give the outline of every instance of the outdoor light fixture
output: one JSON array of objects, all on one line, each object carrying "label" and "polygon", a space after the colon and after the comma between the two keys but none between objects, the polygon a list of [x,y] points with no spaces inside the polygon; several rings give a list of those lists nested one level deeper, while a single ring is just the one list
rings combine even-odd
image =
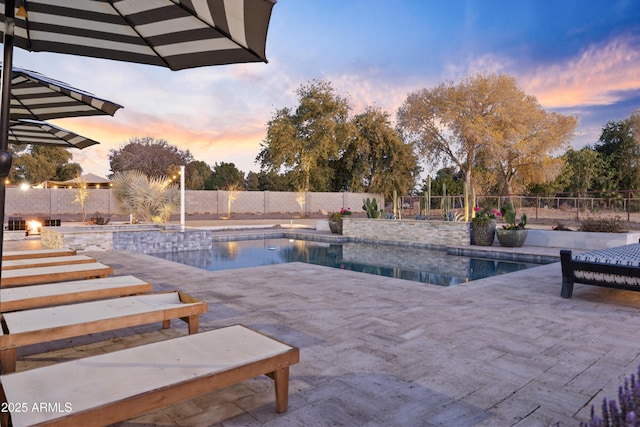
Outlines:
[{"label": "outdoor light fixture", "polygon": [[42,223],[36,220],[32,220],[28,221],[27,226],[26,236],[32,235],[36,235],[41,233]]},{"label": "outdoor light fixture", "polygon": [[20,184],[20,189],[23,191],[27,191],[29,189],[30,185],[27,183],[24,183]]}]

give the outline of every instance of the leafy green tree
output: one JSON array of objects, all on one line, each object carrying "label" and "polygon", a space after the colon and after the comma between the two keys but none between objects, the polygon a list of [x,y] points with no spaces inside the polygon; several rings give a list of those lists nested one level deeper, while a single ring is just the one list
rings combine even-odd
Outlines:
[{"label": "leafy green tree", "polygon": [[56,168],[56,176],[54,180],[61,181],[65,181],[73,179],[80,176],[82,172],[82,167],[77,163],[68,163],[61,165]]},{"label": "leafy green tree", "polygon": [[245,181],[245,187],[247,191],[260,191],[260,184],[259,177],[258,173],[251,171],[249,171],[246,176]]},{"label": "leafy green tree", "polygon": [[261,171],[257,174],[258,180],[258,189],[261,191],[291,191],[293,187],[291,185],[288,180],[287,176],[279,174],[275,171]]},{"label": "leafy green tree", "polygon": [[[453,166],[450,166],[439,169],[436,173],[435,178],[431,180],[431,194],[435,196],[443,196],[443,184],[446,186],[447,194],[452,195],[459,195],[463,194],[464,184],[464,175]],[[421,193],[427,191],[427,180],[425,179],[422,183]]]},{"label": "leafy green tree", "polygon": [[185,188],[188,189],[194,190],[213,189],[205,187],[208,181],[210,184],[213,172],[209,165],[203,161],[193,161],[185,166]]},{"label": "leafy green tree", "polygon": [[602,155],[589,146],[578,150],[570,149],[566,151],[562,157],[564,161],[562,171],[556,180],[558,186],[556,191],[573,192],[583,192],[598,189],[601,178],[607,174],[607,166]]},{"label": "leafy green tree", "polygon": [[215,163],[212,174],[212,189],[219,190],[230,188],[239,189],[243,189],[245,182],[244,173],[237,168],[234,163],[219,162],[221,163]]},{"label": "leafy green tree", "polygon": [[193,161],[193,157],[188,150],[181,150],[177,147],[169,144],[166,140],[149,137],[141,138],[137,137],[130,139],[128,143],[117,150],[111,149],[109,153],[109,159],[111,170],[114,174],[117,172],[131,170],[137,170],[145,174],[146,176],[162,178],[171,174],[171,171],[180,166],[185,166]]},{"label": "leafy green tree", "polygon": [[256,159],[264,171],[284,171],[291,181],[292,188],[308,191],[328,191],[333,181],[333,171],[329,163],[337,159],[349,140],[355,138],[355,132],[348,118],[350,108],[346,99],[337,95],[329,82],[323,81],[312,81],[309,85],[301,86],[297,91],[299,105],[295,109],[285,108],[277,110],[267,125],[267,135],[262,144],[262,149]]},{"label": "leafy green tree", "polygon": [[363,113],[355,116],[352,121],[357,133],[355,138],[349,140],[339,160],[335,161],[335,183],[333,191],[371,192],[382,193],[390,197],[395,189],[399,194],[407,194],[414,189],[420,169],[413,145],[404,142],[399,131],[393,128],[388,113],[384,112],[379,108],[369,107]]},{"label": "leafy green tree", "polygon": [[82,169],[79,164],[69,162],[72,158],[72,154],[64,148],[60,147],[50,146],[31,145],[17,150],[13,148],[14,157],[12,170],[9,178],[11,182],[18,182],[41,183],[48,180],[62,181],[74,178],[82,173]]},{"label": "leafy green tree", "polygon": [[629,118],[618,121],[610,121],[603,127],[599,142],[595,144],[595,150],[602,155],[608,166],[612,174],[613,183],[618,189],[631,190],[635,190],[640,189],[640,110],[633,112]]}]

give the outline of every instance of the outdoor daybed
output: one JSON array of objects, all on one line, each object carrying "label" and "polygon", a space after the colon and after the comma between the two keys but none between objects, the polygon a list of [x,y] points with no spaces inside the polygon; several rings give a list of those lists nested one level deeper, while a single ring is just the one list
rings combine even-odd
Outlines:
[{"label": "outdoor daybed", "polygon": [[7,312],[57,305],[115,297],[148,293],[152,291],[152,284],[130,275],[62,282],[51,284],[33,285],[27,286],[4,288],[0,289],[0,311]]},{"label": "outdoor daybed", "polygon": [[574,282],[611,288],[640,291],[640,243],[592,251],[573,255],[570,250],[560,250],[562,273],[562,282],[561,297],[570,298],[573,292]]},{"label": "outdoor daybed", "polygon": [[[299,349],[288,345],[240,325],[228,327],[148,344],[95,356],[0,376],[2,388],[2,404],[7,404],[13,427],[33,425],[82,426],[103,426],[130,419],[140,414],[214,391],[266,374],[274,380],[276,412],[284,412],[288,408],[289,366],[299,362]],[[42,402],[59,402],[64,406],[57,411],[37,410]],[[4,413],[3,425],[9,425],[8,414]]]},{"label": "outdoor daybed", "polygon": [[6,313],[2,314],[2,333],[0,333],[0,361],[3,374],[15,371],[17,351],[18,347],[124,328],[158,322],[162,322],[163,328],[169,328],[171,319],[181,319],[188,323],[189,334],[197,333],[199,325],[199,315],[207,311],[207,303],[177,291],[171,291],[79,303]]}]

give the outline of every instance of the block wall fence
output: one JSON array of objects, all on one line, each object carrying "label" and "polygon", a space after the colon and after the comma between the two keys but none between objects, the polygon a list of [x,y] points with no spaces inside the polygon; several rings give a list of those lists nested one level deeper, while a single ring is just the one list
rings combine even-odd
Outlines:
[{"label": "block wall fence", "polygon": [[[384,206],[384,198],[382,194],[366,193],[281,192],[265,191],[243,191],[236,194],[237,198],[231,201],[231,213],[260,214],[276,213],[307,214],[338,211],[342,208],[349,208],[355,213],[365,213],[362,209],[363,199],[368,197],[377,199],[380,206]],[[53,218],[58,215],[82,215],[81,204],[74,202],[77,192],[73,189],[34,188],[26,190],[11,187],[6,189],[5,218],[12,216],[43,216]],[[185,190],[185,215],[203,214],[226,215],[229,201],[229,191]],[[89,216],[96,212],[106,215],[123,214],[119,211],[111,189],[89,189],[89,196],[85,203],[85,213]]]}]

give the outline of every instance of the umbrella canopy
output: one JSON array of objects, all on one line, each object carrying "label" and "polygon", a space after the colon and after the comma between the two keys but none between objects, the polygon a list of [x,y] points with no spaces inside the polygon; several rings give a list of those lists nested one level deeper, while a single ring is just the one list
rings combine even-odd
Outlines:
[{"label": "umbrella canopy", "polygon": [[72,117],[103,115],[114,115],[122,106],[71,86],[63,82],[51,78],[36,72],[13,67],[11,74],[10,109],[10,120],[24,119],[47,120]]},{"label": "umbrella canopy", "polygon": [[[0,177],[8,176],[11,166],[11,156],[8,150],[9,105],[13,44],[31,51],[46,51],[163,66],[175,70],[204,66],[251,62],[266,62],[265,52],[266,36],[274,0],[106,0],[100,1],[80,0],[0,0],[4,7],[0,20],[4,22],[3,37],[4,47],[0,120]],[[2,251],[4,212],[5,186],[0,182],[0,255]]]},{"label": "umbrella canopy", "polygon": [[9,142],[15,144],[25,145],[29,144],[34,145],[57,146],[67,148],[73,148],[82,149],[92,145],[99,144],[99,142],[76,134],[72,132],[49,123],[42,121],[24,119],[10,122],[9,133]]},{"label": "umbrella canopy", "polygon": [[[1,0],[0,4],[15,3],[16,8],[14,44],[19,47],[31,51],[46,51],[163,66],[175,70],[203,66],[253,62],[266,62],[265,52],[266,36],[272,8],[276,1],[269,0],[235,0],[231,1],[213,0],[209,1],[195,0],[106,1],[69,0]],[[0,20],[5,21],[5,13]]]}]

